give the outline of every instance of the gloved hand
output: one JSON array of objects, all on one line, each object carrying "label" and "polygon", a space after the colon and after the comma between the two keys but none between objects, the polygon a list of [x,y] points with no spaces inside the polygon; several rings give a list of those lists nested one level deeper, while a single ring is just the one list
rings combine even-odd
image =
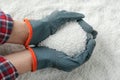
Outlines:
[{"label": "gloved hand", "polygon": [[36,45],[40,42],[45,39],[50,35],[54,34],[58,29],[59,28],[64,24],[67,22],[82,19],[80,18],[84,18],[84,15],[79,13],[73,12],[69,12],[62,10],[64,11],[56,11],[52,13],[48,16],[40,20],[30,20],[30,21],[27,19],[24,20],[26,23],[29,29],[29,36],[25,44],[25,46],[28,46],[30,44]]},{"label": "gloved hand", "polygon": [[78,21],[78,22],[84,30],[85,31],[88,33],[92,34],[93,35],[93,39],[95,39],[97,35],[97,31],[94,30],[91,25],[90,25],[82,19],[76,21]]},{"label": "gloved hand", "polygon": [[86,50],[84,52],[75,54],[73,57],[71,57],[62,52],[58,51],[54,50],[56,49],[52,49],[45,47],[41,47],[43,46],[39,47],[31,48],[32,54],[33,52],[34,57],[36,57],[36,60],[33,60],[33,63],[36,63],[36,65],[33,65],[33,71],[35,71],[37,69],[41,69],[49,67],[56,68],[60,70],[69,71],[70,71],[78,67],[87,61],[90,57],[94,49],[96,43],[91,34],[86,35],[88,36],[87,39],[88,37],[86,45]]}]

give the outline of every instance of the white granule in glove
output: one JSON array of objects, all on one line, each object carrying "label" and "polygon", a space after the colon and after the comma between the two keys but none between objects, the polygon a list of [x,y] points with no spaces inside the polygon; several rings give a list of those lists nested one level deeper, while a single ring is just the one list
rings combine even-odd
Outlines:
[{"label": "white granule in glove", "polygon": [[78,23],[74,21],[75,22],[68,22],[64,25],[54,34],[48,37],[48,38],[41,42],[41,45],[44,46],[54,49],[58,50],[56,51],[61,51],[65,53],[70,56],[72,56],[77,53],[83,52],[85,50],[87,35],[86,37],[86,33]]}]

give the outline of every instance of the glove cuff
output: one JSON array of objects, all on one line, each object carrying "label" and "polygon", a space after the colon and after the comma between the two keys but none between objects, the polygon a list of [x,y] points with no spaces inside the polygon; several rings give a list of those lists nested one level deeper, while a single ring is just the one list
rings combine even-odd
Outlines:
[{"label": "glove cuff", "polygon": [[32,48],[28,47],[27,49],[29,50],[32,57],[32,70],[31,71],[33,72],[37,70],[37,60],[34,52]]},{"label": "glove cuff", "polygon": [[24,45],[25,45],[26,49],[27,48],[32,38],[33,33],[32,26],[30,23],[31,22],[27,19],[24,19],[24,21],[26,24],[29,30],[29,35]]}]

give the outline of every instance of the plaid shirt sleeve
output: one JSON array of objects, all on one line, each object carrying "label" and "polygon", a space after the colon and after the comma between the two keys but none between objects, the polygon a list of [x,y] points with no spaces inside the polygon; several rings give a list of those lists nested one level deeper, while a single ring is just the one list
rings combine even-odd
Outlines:
[{"label": "plaid shirt sleeve", "polygon": [[6,59],[2,56],[0,56],[0,80],[15,80],[18,76],[18,75],[16,68],[11,64],[13,63],[11,63]]},{"label": "plaid shirt sleeve", "polygon": [[[10,34],[11,34],[13,25],[13,21],[10,15],[8,14],[6,14],[0,10],[0,44],[2,44],[6,42],[9,38]],[[0,54],[0,80],[14,80],[18,77],[18,73],[16,69],[12,64],[11,62],[6,59],[2,56]]]},{"label": "plaid shirt sleeve", "polygon": [[13,24],[13,20],[9,14],[6,14],[0,10],[0,44],[2,44],[6,42],[9,38],[10,35],[12,31]]}]

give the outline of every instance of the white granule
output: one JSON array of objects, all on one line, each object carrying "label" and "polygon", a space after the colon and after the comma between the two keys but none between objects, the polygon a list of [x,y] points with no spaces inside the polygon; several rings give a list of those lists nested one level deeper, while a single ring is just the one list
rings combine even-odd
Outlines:
[{"label": "white granule", "polygon": [[41,42],[42,47],[43,46],[46,46],[50,48],[55,49],[58,51],[61,51],[67,54],[68,55],[72,56],[77,53],[83,52],[85,50],[87,35],[86,37],[86,33],[78,23],[74,21],[75,22],[68,22],[64,25],[54,34],[50,36],[45,40]]}]

